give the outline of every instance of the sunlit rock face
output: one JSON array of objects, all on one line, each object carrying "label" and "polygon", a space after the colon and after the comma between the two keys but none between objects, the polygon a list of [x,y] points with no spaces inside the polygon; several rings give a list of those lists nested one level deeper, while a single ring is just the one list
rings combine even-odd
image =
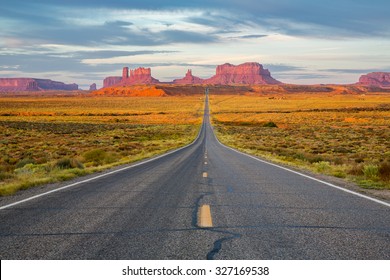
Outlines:
[{"label": "sunlit rock face", "polygon": [[244,84],[280,84],[282,83],[271,77],[269,70],[263,68],[261,64],[254,62],[248,62],[236,66],[228,63],[221,65],[217,66],[216,75],[208,79],[204,80],[204,84],[219,84],[223,85]]},{"label": "sunlit rock face", "polygon": [[390,72],[373,72],[365,75],[362,75],[359,79],[359,84],[361,84],[367,86],[389,87],[390,87]]},{"label": "sunlit rock face", "polygon": [[151,76],[151,70],[150,68],[146,68],[140,67],[133,70],[130,70],[130,74],[129,76],[128,72],[129,71],[127,67],[124,67],[123,69],[121,82],[117,85],[125,86],[126,85],[135,85],[140,84],[138,85],[144,84],[146,85],[159,83],[159,80],[156,79]]},{"label": "sunlit rock face", "polygon": [[184,78],[178,79],[173,80],[173,83],[176,84],[201,84],[203,83],[203,79],[200,78],[192,75],[192,70],[190,69],[189,68]]},{"label": "sunlit rock face", "polygon": [[[176,79],[169,83],[178,84],[215,84],[224,85],[245,84],[249,85],[254,84],[282,84],[281,82],[273,78],[268,70],[263,68],[261,64],[254,62],[248,62],[236,66],[228,63],[217,66],[216,73],[213,77],[206,79],[202,79],[192,75],[192,70],[189,69],[184,77],[180,79]],[[147,85],[160,83],[160,81],[152,77],[150,68],[145,68],[141,67],[130,71],[128,67],[124,67],[122,71],[122,77],[107,77],[103,83],[103,87],[134,85],[143,84]]]}]

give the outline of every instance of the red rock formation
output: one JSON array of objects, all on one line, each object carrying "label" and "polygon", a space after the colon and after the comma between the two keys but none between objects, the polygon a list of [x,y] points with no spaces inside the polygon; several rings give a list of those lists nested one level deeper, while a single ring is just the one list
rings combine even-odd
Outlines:
[{"label": "red rock formation", "polygon": [[141,67],[133,70],[130,70],[130,75],[127,79],[122,78],[121,83],[120,81],[119,85],[131,85],[140,84],[138,85],[145,84],[155,84],[160,82],[156,79],[151,76],[151,69],[149,68],[145,68]]},{"label": "red rock formation", "polygon": [[0,78],[0,92],[28,91],[51,90],[78,90],[78,84],[67,84],[60,82],[47,79],[22,78],[21,78]]},{"label": "red rock formation", "polygon": [[[264,69],[262,65],[254,62],[246,63],[236,66],[228,63],[217,66],[216,75],[208,79],[204,80],[198,77],[193,76],[191,70],[188,70],[184,78],[180,79],[176,79],[171,83],[178,84],[218,84],[222,85],[245,84],[283,84],[273,78],[272,79],[270,72],[266,69]],[[161,82],[151,76],[151,69],[141,67],[130,71],[130,76],[129,74],[128,67],[124,67],[122,73],[122,77],[108,77],[104,79],[103,88],[115,86],[137,85],[146,84],[156,84]]]},{"label": "red rock formation", "polygon": [[50,79],[34,79],[37,83],[38,88],[41,90],[78,90],[78,85],[74,83],[72,84],[65,84],[61,82],[49,80]]},{"label": "red rock formation", "polygon": [[364,75],[362,75],[359,79],[359,84],[367,86],[390,87],[390,72],[374,72]]},{"label": "red rock formation", "polygon": [[280,84],[282,83],[271,77],[270,72],[266,69],[264,69],[262,65],[254,62],[246,63],[236,66],[228,63],[221,65],[217,66],[216,75],[210,78],[203,81],[204,84],[219,84],[223,85],[238,84]]},{"label": "red rock formation", "polygon": [[156,84],[160,81],[156,79],[151,76],[151,69],[149,68],[145,68],[141,67],[133,70],[130,70],[130,77],[129,74],[129,69],[128,67],[124,67],[122,71],[122,77],[114,76],[108,77],[104,79],[103,84],[103,88],[105,88],[115,86],[121,86],[141,84]]},{"label": "red rock formation", "polygon": [[127,67],[123,67],[122,74],[122,79],[127,79],[129,76],[129,68]]},{"label": "red rock formation", "polygon": [[110,87],[116,85],[120,83],[122,79],[122,77],[112,76],[110,77],[106,77],[103,81],[103,88]]},{"label": "red rock formation", "polygon": [[0,78],[0,91],[4,92],[7,91],[28,91],[39,90],[37,83],[34,79],[28,78]]},{"label": "red rock formation", "polygon": [[188,70],[184,78],[180,79],[177,79],[173,80],[173,83],[176,84],[201,84],[203,83],[203,79],[200,78],[192,75],[192,70],[188,69]]}]

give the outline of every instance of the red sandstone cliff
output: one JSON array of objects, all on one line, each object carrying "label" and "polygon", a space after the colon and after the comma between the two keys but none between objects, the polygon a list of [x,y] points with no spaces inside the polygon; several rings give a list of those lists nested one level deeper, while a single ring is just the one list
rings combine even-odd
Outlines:
[{"label": "red sandstone cliff", "polygon": [[[215,84],[222,85],[245,84],[283,84],[280,82],[273,78],[268,70],[263,68],[261,64],[253,62],[249,62],[236,66],[228,63],[217,66],[216,73],[213,77],[204,80],[198,77],[193,76],[191,70],[188,71],[183,79],[176,79],[171,83],[178,84]],[[104,79],[103,86],[105,89],[106,87],[119,86],[149,84],[156,84],[161,82],[151,76],[151,69],[141,67],[130,71],[130,76],[128,67],[124,67],[122,71],[122,77],[108,77]]]},{"label": "red sandstone cliff", "polygon": [[203,79],[200,78],[192,75],[192,70],[189,69],[186,74],[184,78],[180,79],[177,79],[173,80],[173,83],[176,84],[201,84],[203,83]]},{"label": "red sandstone cliff", "polygon": [[130,70],[130,76],[129,73],[129,69],[128,67],[124,67],[122,71],[122,77],[116,76],[108,77],[104,79],[103,84],[103,88],[105,88],[115,86],[137,85],[146,84],[155,84],[160,82],[156,79],[151,76],[151,69],[149,68],[145,68],[141,67],[133,70]]},{"label": "red sandstone cliff", "polygon": [[120,83],[122,79],[122,77],[110,76],[112,77],[106,77],[103,81],[103,88],[110,87],[116,85]]},{"label": "red sandstone cliff", "polygon": [[66,84],[61,82],[49,80],[50,79],[34,79],[37,83],[39,89],[42,90],[78,90],[78,85],[74,83],[72,84]]},{"label": "red sandstone cliff", "polygon": [[280,84],[282,83],[271,77],[269,70],[263,68],[262,64],[252,62],[241,64],[236,66],[228,63],[221,65],[217,66],[216,75],[210,78],[203,81],[204,84],[219,84],[223,85],[238,84]]},{"label": "red sandstone cliff", "polygon": [[145,68],[141,67],[133,70],[130,70],[130,76],[128,76],[128,69],[126,66],[123,70],[122,79],[119,85],[134,85],[138,84],[139,85],[143,84],[145,85],[152,84],[156,84],[160,81],[156,79],[151,76],[151,69],[149,68]]},{"label": "red sandstone cliff", "polygon": [[359,84],[367,86],[389,87],[390,87],[390,72],[374,72],[364,75],[362,75],[359,79]]},{"label": "red sandstone cliff", "polygon": [[0,78],[0,92],[30,91],[51,90],[78,90],[78,84],[67,84],[60,82],[47,79],[23,78]]}]

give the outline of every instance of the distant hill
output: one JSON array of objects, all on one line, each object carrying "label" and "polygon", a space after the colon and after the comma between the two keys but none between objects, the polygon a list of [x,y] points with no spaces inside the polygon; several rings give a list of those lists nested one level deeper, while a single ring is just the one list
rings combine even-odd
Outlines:
[{"label": "distant hill", "polygon": [[386,87],[390,87],[390,72],[373,72],[365,75],[363,75],[359,78],[359,82],[358,84],[366,86]]},{"label": "distant hill", "polygon": [[78,90],[78,84],[66,84],[61,82],[55,81],[48,79],[24,78],[0,78],[0,92],[6,92],[29,91],[53,90],[63,90],[68,91]]}]

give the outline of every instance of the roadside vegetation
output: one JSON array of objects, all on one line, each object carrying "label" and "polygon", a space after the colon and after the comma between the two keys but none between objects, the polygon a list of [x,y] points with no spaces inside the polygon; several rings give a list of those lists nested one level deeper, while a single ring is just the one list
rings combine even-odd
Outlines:
[{"label": "roadside vegetation", "polygon": [[347,95],[292,94],[266,94],[259,96],[210,96],[212,122],[216,129],[217,135],[222,142],[245,152],[267,158],[271,160],[325,174],[354,181],[364,188],[381,189],[390,189],[390,95],[370,93],[366,95],[351,94]]},{"label": "roadside vegetation", "polygon": [[181,97],[119,97],[89,96],[4,97],[0,97],[0,195],[8,195],[20,190],[47,183],[61,181],[98,171],[118,165],[132,162],[157,155],[190,143],[195,139],[200,126],[203,113],[203,96]]}]

